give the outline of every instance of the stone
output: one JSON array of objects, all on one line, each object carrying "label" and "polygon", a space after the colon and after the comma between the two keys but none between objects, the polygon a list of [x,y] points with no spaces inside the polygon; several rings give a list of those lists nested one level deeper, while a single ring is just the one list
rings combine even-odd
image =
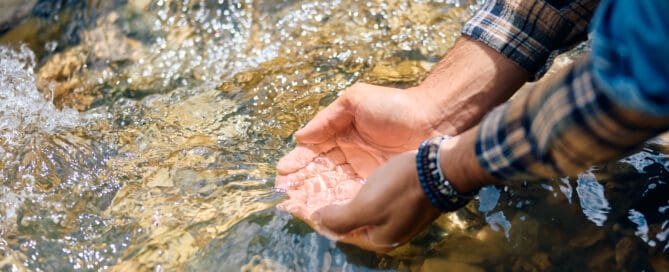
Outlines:
[{"label": "stone", "polygon": [[149,6],[152,1],[150,0],[129,0],[128,3],[128,5],[140,10],[147,10]]},{"label": "stone", "polygon": [[530,256],[524,256],[516,259],[513,264],[511,271],[547,271],[551,267],[551,263],[550,263],[548,254],[543,252],[539,252]]},{"label": "stone", "polygon": [[[476,238],[465,236],[448,236],[439,241],[433,248],[434,251],[439,252],[438,254],[444,256],[449,256],[449,259],[462,263],[475,264],[479,264],[485,261],[487,262],[494,263],[503,259],[506,254],[503,249],[508,246],[508,242],[504,236],[494,232],[487,235],[485,240],[480,240]],[[487,226],[483,229],[488,229],[489,232],[493,232]]]},{"label": "stone", "polygon": [[423,67],[420,62],[407,60],[401,62],[395,66],[391,66],[391,64],[383,62],[374,67],[370,73],[369,72],[370,83],[400,83],[415,82],[427,75],[427,71]]},{"label": "stone", "polygon": [[540,228],[540,224],[533,218],[521,212],[517,212],[511,221],[511,227],[509,233],[509,240],[513,245],[510,249],[513,254],[518,255],[528,255],[534,253],[544,232]]},{"label": "stone", "polygon": [[36,4],[38,0],[4,0],[0,2],[0,31],[10,28],[14,24],[27,17],[31,14],[33,8]]},{"label": "stone", "polygon": [[613,271],[615,267],[615,255],[614,251],[610,248],[606,246],[602,246],[594,249],[595,253],[592,255],[588,264],[588,271]]},{"label": "stone", "polygon": [[160,168],[151,176],[150,180],[147,184],[147,186],[152,187],[170,187],[174,186],[174,183],[171,177],[170,172],[168,168]]},{"label": "stone", "polygon": [[598,242],[605,238],[606,233],[605,229],[597,227],[591,224],[586,224],[577,237],[575,237],[568,241],[568,245],[573,248],[583,248],[592,246]]},{"label": "stone", "polygon": [[[127,63],[134,63],[146,53],[142,43],[126,36],[116,23],[120,15],[112,12],[98,19],[98,27],[81,32],[82,40],[81,44],[71,47],[50,56],[40,68],[37,74],[39,89],[50,93],[54,103],[58,108],[68,107],[81,111],[89,109],[94,102],[102,97],[101,89],[111,82],[113,87],[118,87],[123,82],[127,82],[130,87],[137,90],[144,89],[146,81],[150,81],[150,77],[142,77],[140,72],[127,69]],[[98,65],[95,63],[113,63],[116,68],[108,65]],[[120,72],[115,71],[118,67],[122,68]]]},{"label": "stone", "polygon": [[655,256],[650,259],[650,262],[652,267],[654,271],[669,271],[669,259],[666,255],[662,254],[661,255]]},{"label": "stone", "polygon": [[632,237],[627,236],[622,238],[616,245],[615,250],[615,259],[618,270],[624,270],[627,268],[633,268],[638,261],[639,257],[638,251],[639,252],[642,250],[639,246],[637,239]]},{"label": "stone", "polygon": [[425,260],[423,264],[420,269],[421,272],[442,271],[448,271],[471,272],[482,272],[486,270],[478,266],[473,265],[448,259],[434,258]]},{"label": "stone", "polygon": [[459,262],[467,264],[477,265],[483,263],[484,261],[488,259],[487,256],[481,255],[483,254],[468,252],[469,253],[459,252],[455,252],[449,255],[449,260],[452,260],[456,262]]},{"label": "stone", "polygon": [[114,24],[119,15],[111,13],[99,21],[100,26],[91,30],[82,32],[83,43],[89,47],[89,54],[93,54],[98,59],[109,60],[113,62],[125,61],[130,60],[135,61],[139,59],[142,45],[139,41],[129,38],[123,34],[120,28]]},{"label": "stone", "polygon": [[[272,271],[293,271],[281,263],[280,263],[269,258],[264,258],[258,255],[254,255],[251,260],[240,268],[240,271],[245,272],[251,272]],[[325,269],[322,271],[326,271]]]},{"label": "stone", "polygon": [[84,53],[79,46],[65,50],[64,52],[52,55],[40,68],[37,74],[38,85],[42,90],[51,89],[53,98],[56,104],[61,97],[71,92],[82,85],[80,80],[74,76],[79,73],[85,63]]},{"label": "stone", "polygon": [[548,254],[547,254],[543,252],[538,252],[540,253],[533,254],[531,258],[532,261],[540,271],[546,271],[551,267],[551,263]]},{"label": "stone", "polygon": [[511,271],[539,271],[532,262],[524,258],[518,258],[513,263]]}]

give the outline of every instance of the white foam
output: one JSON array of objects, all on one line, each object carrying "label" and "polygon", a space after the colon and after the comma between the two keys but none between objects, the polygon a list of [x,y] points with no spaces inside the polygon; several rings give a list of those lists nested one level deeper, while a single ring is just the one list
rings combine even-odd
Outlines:
[{"label": "white foam", "polygon": [[37,82],[34,70],[36,61],[34,53],[26,46],[22,46],[17,50],[0,45],[0,137],[4,139],[6,146],[15,146],[21,144],[27,136],[42,133],[53,133],[65,129],[75,127],[79,122],[79,113],[71,109],[58,110],[51,101],[46,100],[37,88]]}]

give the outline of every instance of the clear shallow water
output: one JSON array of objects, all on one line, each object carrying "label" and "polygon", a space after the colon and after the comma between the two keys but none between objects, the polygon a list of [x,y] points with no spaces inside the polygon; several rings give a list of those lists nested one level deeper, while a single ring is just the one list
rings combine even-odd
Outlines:
[{"label": "clear shallow water", "polygon": [[[388,255],[379,255],[327,240],[299,221],[273,207],[285,196],[272,190],[275,162],[294,145],[290,135],[350,84],[357,81],[408,87],[420,81],[453,43],[473,7],[469,2],[431,1],[194,1],[38,1],[30,17],[0,35],[0,158],[0,267],[4,270],[249,270],[350,271],[384,269],[434,271],[447,267],[459,271],[504,270],[669,270],[666,252],[668,156],[667,140],[658,138],[633,155],[618,162],[598,166],[577,177],[485,189],[479,200],[459,212],[443,216],[430,230]],[[560,60],[567,63],[571,56],[588,49],[579,49]]]}]

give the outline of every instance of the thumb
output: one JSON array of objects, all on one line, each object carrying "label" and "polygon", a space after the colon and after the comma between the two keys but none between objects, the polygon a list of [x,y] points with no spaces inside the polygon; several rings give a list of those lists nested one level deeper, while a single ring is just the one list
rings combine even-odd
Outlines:
[{"label": "thumb", "polygon": [[353,117],[353,111],[348,96],[344,94],[316,115],[312,120],[308,122],[306,126],[295,133],[295,138],[298,143],[309,144],[319,144],[327,141],[334,137],[338,132],[343,130],[352,125]]},{"label": "thumb", "polygon": [[345,205],[330,205],[317,210],[312,216],[314,223],[318,226],[325,228],[326,230],[334,232],[335,234],[342,235],[364,226],[373,224],[375,217],[364,213],[370,209],[363,209],[355,206],[353,202]]}]

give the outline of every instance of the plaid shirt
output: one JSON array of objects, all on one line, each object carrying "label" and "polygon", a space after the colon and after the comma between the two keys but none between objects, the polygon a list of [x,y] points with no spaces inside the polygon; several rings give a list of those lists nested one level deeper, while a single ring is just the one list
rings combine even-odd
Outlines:
[{"label": "plaid shirt", "polygon": [[587,32],[588,24],[599,1],[595,0],[579,0],[575,1],[557,0],[548,1],[532,0],[495,0],[493,1],[486,1],[476,14],[463,27],[462,34],[472,37],[486,44],[519,64],[537,79],[546,72],[554,57],[587,38]]},{"label": "plaid shirt", "polygon": [[[632,108],[620,99],[619,90],[608,91],[611,85],[609,80],[597,80],[598,56],[594,51],[550,78],[489,113],[480,124],[476,146],[477,157],[483,169],[500,180],[523,180],[574,175],[600,162],[618,158],[637,147],[645,141],[669,128],[669,115],[649,112],[642,107]],[[463,34],[485,43],[516,62],[530,72],[540,76],[553,55],[586,37],[587,26],[598,1],[526,1],[512,0],[508,1],[488,1],[481,9],[463,28]],[[664,89],[660,100],[669,100],[669,90]],[[647,105],[658,102],[658,95],[646,100]],[[666,85],[669,79],[665,76],[658,79]],[[639,18],[640,14],[625,14]],[[663,52],[663,47],[652,47]],[[607,1],[607,9],[613,1]],[[666,40],[660,40],[662,45]]]}]

